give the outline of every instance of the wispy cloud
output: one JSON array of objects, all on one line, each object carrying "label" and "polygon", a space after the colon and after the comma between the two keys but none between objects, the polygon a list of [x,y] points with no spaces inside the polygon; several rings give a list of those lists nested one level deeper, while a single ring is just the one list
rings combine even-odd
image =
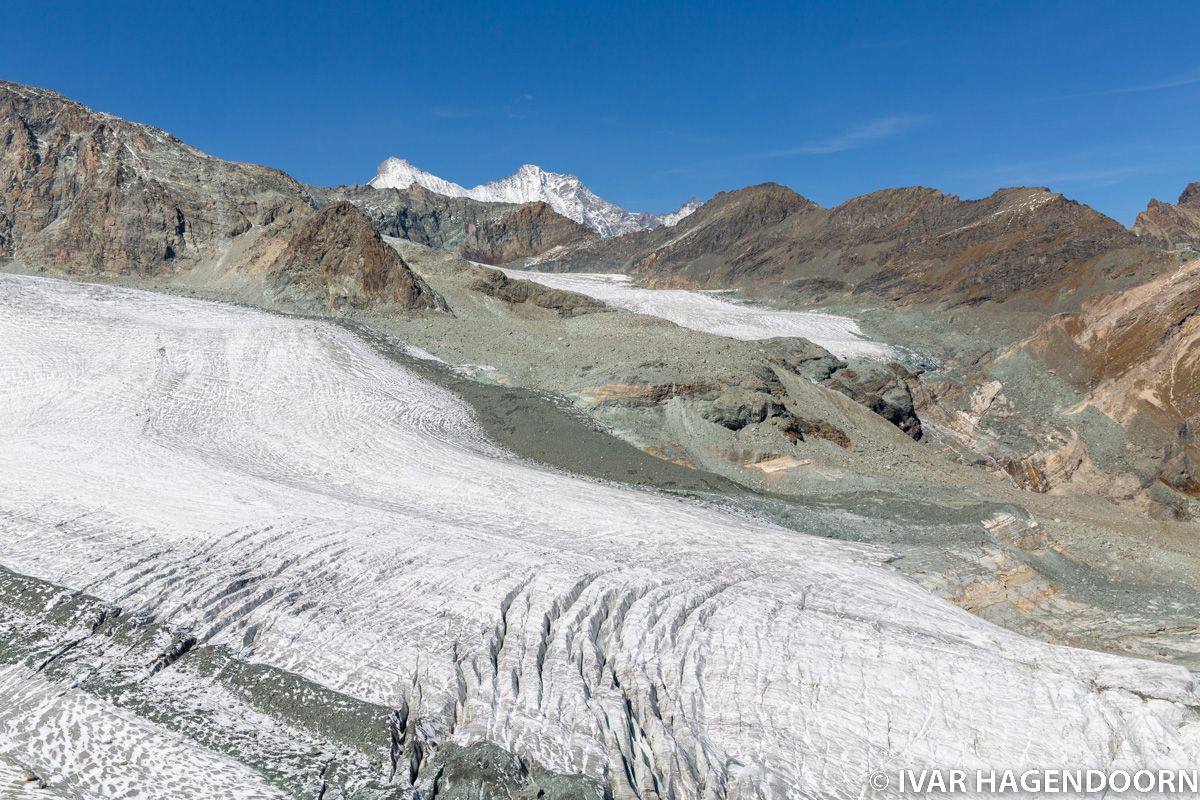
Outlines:
[{"label": "wispy cloud", "polygon": [[489,113],[489,109],[485,108],[475,108],[451,106],[437,106],[430,109],[428,113],[434,117],[442,119],[462,119],[483,116]]},{"label": "wispy cloud", "polygon": [[906,131],[924,124],[928,121],[928,116],[919,114],[904,114],[882,117],[854,126],[826,139],[802,145],[763,152],[755,155],[754,158],[773,158],[800,155],[820,155],[837,153],[862,148],[896,136]]},{"label": "wispy cloud", "polygon": [[1069,190],[1074,191],[1119,185],[1130,180],[1169,173],[1173,170],[1151,154],[1125,152],[1094,148],[1084,152],[1067,154],[1051,159],[1004,163],[967,172],[962,174],[989,186],[1045,186],[1062,191]]},{"label": "wispy cloud", "polygon": [[652,176],[659,177],[693,174],[703,167],[709,167],[724,163],[728,163],[729,159],[723,161],[719,160],[714,161],[691,164],[683,166],[664,169],[654,172]]},{"label": "wispy cloud", "polygon": [[427,113],[431,116],[439,119],[452,120],[502,116],[508,119],[525,119],[532,114],[534,99],[532,94],[524,94],[503,105],[474,106],[440,105],[428,109]]},{"label": "wispy cloud", "polygon": [[505,117],[509,119],[524,119],[530,116],[534,101],[533,95],[529,94],[523,94],[522,96],[503,106],[503,112]]},{"label": "wispy cloud", "polygon": [[857,50],[871,51],[878,50],[888,50],[913,47],[919,44],[921,40],[902,38],[892,39],[862,40],[850,44],[851,48]]},{"label": "wispy cloud", "polygon": [[931,119],[925,114],[899,114],[879,118],[853,126],[829,138],[795,146],[751,153],[745,153],[664,169],[653,173],[658,176],[689,174],[701,169],[734,163],[798,156],[811,156],[833,154],[867,147],[898,135],[927,123]]},{"label": "wispy cloud", "polygon": [[1081,96],[1099,96],[1149,92],[1158,91],[1200,84],[1200,65],[1186,72],[1178,74],[1172,77],[1146,83],[1086,93]]},{"label": "wispy cloud", "polygon": [[1039,171],[1035,170],[1013,171],[1005,170],[1000,172],[1008,182],[1019,185],[1044,185],[1054,187],[1085,187],[1109,185],[1119,182],[1123,179],[1152,173],[1155,169],[1144,166],[1120,166],[1114,167],[1082,168],[1059,171]]}]

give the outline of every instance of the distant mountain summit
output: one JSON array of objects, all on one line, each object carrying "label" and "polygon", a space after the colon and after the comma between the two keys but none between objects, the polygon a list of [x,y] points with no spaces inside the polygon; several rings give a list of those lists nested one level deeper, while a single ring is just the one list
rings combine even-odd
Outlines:
[{"label": "distant mountain summit", "polygon": [[1139,214],[1133,226],[1133,232],[1169,249],[1200,251],[1200,182],[1193,182],[1186,187],[1175,205],[1152,199],[1146,210]]},{"label": "distant mountain summit", "polygon": [[677,211],[661,216],[661,225],[668,227],[673,226],[700,208],[704,203],[696,198],[692,198],[687,201]]},{"label": "distant mountain summit", "polygon": [[594,230],[603,236],[613,236],[675,224],[700,207],[700,201],[691,199],[675,212],[660,216],[644,212],[631,212],[602,199],[584,185],[577,176],[546,171],[535,165],[525,164],[510,176],[469,189],[420,169],[406,160],[392,157],[382,163],[375,178],[370,181],[371,187],[405,189],[415,184],[449,197],[463,197],[485,202],[517,203],[544,202],[556,212]]},{"label": "distant mountain summit", "polygon": [[471,197],[471,191],[460,185],[446,180],[420,169],[406,160],[390,157],[381,164],[375,177],[368,184],[375,188],[387,188],[406,189],[415,184],[447,197]]}]

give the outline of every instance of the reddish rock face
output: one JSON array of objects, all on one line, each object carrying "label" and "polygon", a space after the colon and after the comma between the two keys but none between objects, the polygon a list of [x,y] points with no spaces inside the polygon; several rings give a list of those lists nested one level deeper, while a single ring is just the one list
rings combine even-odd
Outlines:
[{"label": "reddish rock face", "polygon": [[1094,299],[1077,314],[1061,315],[1044,324],[1022,345],[1080,389],[1088,392],[1089,401],[1113,418],[1131,427],[1144,423],[1173,432],[1181,422],[1200,421],[1200,263],[1131,289]]},{"label": "reddish rock face", "polygon": [[362,211],[346,201],[326,206],[306,222],[290,240],[273,270],[276,281],[283,287],[299,287],[308,296],[319,297],[327,308],[370,305],[398,307],[405,310],[434,309],[446,310],[445,302],[413,273],[396,250],[386,244]]},{"label": "reddish rock face", "polygon": [[204,263],[220,263],[222,270],[255,272],[267,269],[267,288],[290,294],[293,299],[328,309],[346,305],[378,304],[394,310],[445,309],[445,302],[416,277],[361,211],[342,201],[317,210],[323,199],[281,172],[258,166],[227,162],[207,156],[162,131],[92,111],[52,92],[0,81],[0,209],[0,257],[64,273],[170,277]]},{"label": "reddish rock face", "polygon": [[266,228],[293,209],[303,205],[299,184],[278,171],[251,165],[224,162],[204,155],[165,132],[98,113],[52,92],[0,81],[0,222],[0,256],[67,272],[153,275],[169,273],[217,256],[232,240],[255,227]]},{"label": "reddish rock face", "polygon": [[1138,500],[1155,479],[1181,493],[1200,498],[1200,436],[1195,435],[1200,426],[1200,261],[1173,272],[1127,290],[1093,298],[1077,313],[1057,315],[1044,323],[1014,349],[1028,354],[1079,390],[1080,403],[1074,413],[1092,406],[1124,429],[1132,446],[1152,455],[1153,474],[1140,467],[1131,480],[1111,482],[1132,487],[1117,490],[1118,500]]},{"label": "reddish rock face", "polygon": [[1178,203],[1182,206],[1195,207],[1200,208],[1200,182],[1193,182],[1188,185],[1181,194]]}]

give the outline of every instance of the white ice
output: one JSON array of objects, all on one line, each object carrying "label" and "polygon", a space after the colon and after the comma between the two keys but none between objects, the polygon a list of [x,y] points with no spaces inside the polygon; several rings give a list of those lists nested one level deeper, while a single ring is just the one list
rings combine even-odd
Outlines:
[{"label": "white ice", "polygon": [[896,348],[867,339],[855,321],[846,317],[816,312],[791,311],[729,301],[710,293],[687,290],[647,288],[634,283],[626,275],[594,273],[547,273],[527,270],[503,269],[509,277],[529,280],[557,289],[572,291],[601,300],[609,305],[638,313],[662,317],[683,327],[742,340],[758,340],[776,337],[802,337],[820,345],[839,357],[894,358],[899,354]]},{"label": "white ice", "polygon": [[[1044,644],[998,629],[931,595],[884,563],[876,549],[811,537],[683,501],[578,479],[520,462],[486,441],[464,402],[390,361],[336,325],[181,298],[23,277],[0,277],[0,564],[190,628],[196,636],[367,700],[408,707],[435,734],[458,742],[493,741],[554,770],[585,773],[612,783],[615,797],[862,798],[870,770],[927,766],[1004,769],[1109,766],[1191,768],[1200,760],[1199,697],[1191,674],[1181,668]],[[82,757],[57,741],[47,758],[70,779]],[[109,734],[135,748],[137,737],[114,727]]]}]

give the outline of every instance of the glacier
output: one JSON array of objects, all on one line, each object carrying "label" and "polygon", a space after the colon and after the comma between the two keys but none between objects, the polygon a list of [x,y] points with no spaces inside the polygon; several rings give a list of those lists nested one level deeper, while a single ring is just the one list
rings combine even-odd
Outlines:
[{"label": "glacier", "polygon": [[[113,704],[98,699],[85,692],[47,680],[27,668],[10,666],[0,669],[0,796],[8,800],[47,798],[189,798],[283,798],[288,795],[269,784],[263,777],[235,760],[205,748]],[[23,764],[35,763],[48,786],[39,786],[22,778]]]},{"label": "glacier", "polygon": [[[484,437],[468,405],[335,324],[177,296],[19,276],[2,276],[0,297],[0,564],[14,572],[63,585],[188,632],[198,643],[225,645],[247,662],[269,665],[354,697],[398,709],[430,744],[490,742],[561,773],[587,775],[611,787],[613,798],[862,798],[871,771],[906,768],[1191,768],[1200,758],[1200,697],[1193,674],[1180,667],[1046,644],[997,628],[929,593],[888,565],[886,549],[812,537],[693,501],[583,479],[519,460]],[[85,793],[102,796],[114,777],[80,753],[147,750],[145,723],[118,709],[90,708],[67,687],[49,692],[31,666],[0,672],[0,707],[31,703],[35,717],[0,713],[0,779],[18,757]],[[172,738],[153,757],[129,756],[145,786],[178,789],[174,797],[274,796],[236,764]],[[145,678],[148,684],[171,680],[169,666]],[[204,775],[191,786],[177,778],[189,768]],[[112,784],[132,798],[154,792]]]},{"label": "glacier", "polygon": [[628,211],[599,197],[573,175],[546,171],[535,165],[523,164],[510,176],[469,189],[420,169],[404,159],[389,157],[379,167],[376,175],[369,183],[371,187],[404,189],[416,184],[436,193],[451,197],[464,197],[484,202],[515,203],[545,202],[556,212],[594,230],[603,236],[612,236],[664,226],[673,226],[700,207],[700,201],[692,198],[675,211],[662,215]]},{"label": "glacier", "polygon": [[819,312],[784,310],[749,304],[732,302],[711,292],[677,289],[657,289],[637,285],[629,276],[609,273],[556,273],[504,268],[503,272],[510,277],[532,281],[552,288],[574,292],[598,299],[614,307],[638,313],[661,317],[686,328],[742,340],[759,340],[777,337],[801,337],[820,345],[838,357],[859,357],[875,359],[893,359],[901,356],[899,348],[867,339],[855,321],[847,317]]}]

